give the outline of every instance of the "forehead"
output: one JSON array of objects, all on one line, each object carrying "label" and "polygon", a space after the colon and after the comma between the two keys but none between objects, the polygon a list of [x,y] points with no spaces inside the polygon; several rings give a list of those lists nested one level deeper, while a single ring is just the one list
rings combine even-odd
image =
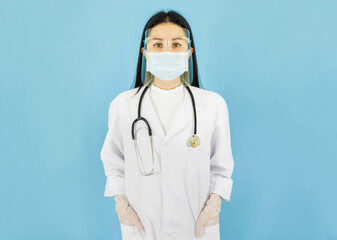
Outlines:
[{"label": "forehead", "polygon": [[158,36],[166,38],[168,38],[172,36],[186,36],[185,30],[183,28],[176,24],[168,22],[169,23],[161,23],[150,29],[148,36],[152,36],[153,37]]}]

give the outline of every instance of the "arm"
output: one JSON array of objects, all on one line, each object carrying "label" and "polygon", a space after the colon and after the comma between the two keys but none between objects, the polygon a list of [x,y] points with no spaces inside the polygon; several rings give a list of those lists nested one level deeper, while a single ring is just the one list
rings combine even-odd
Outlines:
[{"label": "arm", "polygon": [[109,197],[119,194],[125,194],[124,169],[124,160],[123,147],[122,136],[119,127],[118,123],[119,119],[118,114],[118,98],[116,97],[110,104],[108,118],[108,129],[102,149],[100,153],[101,159],[103,163],[105,175],[107,177],[105,189],[104,196]]},{"label": "arm", "polygon": [[231,194],[233,182],[232,178],[231,178],[234,166],[231,147],[230,132],[229,118],[227,105],[225,101],[222,96],[218,95],[219,99],[216,120],[214,124],[214,128],[212,133],[211,146],[210,171],[210,193],[215,193],[219,195],[223,201],[229,202]]}]

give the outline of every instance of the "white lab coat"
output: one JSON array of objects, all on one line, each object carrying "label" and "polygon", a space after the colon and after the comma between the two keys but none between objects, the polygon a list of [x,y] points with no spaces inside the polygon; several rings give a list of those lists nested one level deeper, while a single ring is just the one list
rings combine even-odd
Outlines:
[{"label": "white lab coat", "polygon": [[[157,174],[146,176],[140,175],[133,141],[131,135],[131,127],[133,120],[137,118],[139,99],[144,87],[134,96],[136,88],[122,92],[110,102],[108,125],[108,130],[101,153],[101,157],[107,178],[104,196],[111,197],[117,194],[126,194],[129,202],[138,215],[146,231],[146,236],[142,237],[135,226],[127,226],[120,223],[122,239],[127,240],[141,239],[156,240],[189,240],[196,239],[195,230],[197,219],[210,193],[214,192],[221,196],[223,201],[230,201],[233,182],[231,177],[234,166],[231,148],[229,118],[227,104],[222,96],[214,92],[190,86],[195,100],[197,116],[197,134],[201,141],[200,147],[194,148],[187,145],[188,139],[193,133],[194,126],[193,107],[190,96],[185,87],[183,103],[165,135],[151,100],[149,90],[144,94],[141,111],[141,116],[147,119],[152,129],[155,166],[161,171]],[[147,130],[143,122],[138,122],[134,128],[137,135],[139,151],[144,162],[144,171],[149,172],[152,168],[152,154]],[[204,239],[220,240],[219,224],[212,226],[204,226]]]}]

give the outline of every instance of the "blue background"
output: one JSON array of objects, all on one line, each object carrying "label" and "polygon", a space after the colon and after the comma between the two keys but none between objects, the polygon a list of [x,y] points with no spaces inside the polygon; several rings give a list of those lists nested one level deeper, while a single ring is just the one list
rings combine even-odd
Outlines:
[{"label": "blue background", "polygon": [[220,222],[222,239],[242,240],[315,239],[337,239],[336,175],[337,159],[337,98],[336,94],[337,86],[337,1],[199,1],[73,1],[20,1],[0,0],[0,141],[1,159],[0,178],[1,190],[0,239],[43,239],[54,240],[120,239],[119,221],[115,211],[113,198],[104,198],[105,176],[99,154],[106,134],[109,102],[119,93],[129,89],[133,81],[143,27],[152,14],[159,10],[177,10],[186,17],[192,28],[202,84],[206,89],[218,92],[226,99],[229,110],[233,155],[235,163],[233,177],[234,183],[230,203],[223,203]]}]

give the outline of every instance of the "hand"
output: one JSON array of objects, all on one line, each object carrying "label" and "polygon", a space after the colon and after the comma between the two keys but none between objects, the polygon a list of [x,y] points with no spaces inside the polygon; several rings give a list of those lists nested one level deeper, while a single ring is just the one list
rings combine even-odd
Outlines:
[{"label": "hand", "polygon": [[208,226],[215,225],[219,223],[219,217],[221,210],[221,203],[222,201],[220,196],[214,193],[211,193],[202,210],[197,220],[196,229],[196,234],[198,238],[202,238],[203,228],[204,226]]},{"label": "hand", "polygon": [[142,236],[146,235],[144,227],[141,222],[137,214],[134,210],[130,205],[125,194],[119,194],[114,196],[115,202],[116,200],[116,204],[115,208],[120,221],[122,224],[130,226],[136,226],[136,227],[138,231]]}]

